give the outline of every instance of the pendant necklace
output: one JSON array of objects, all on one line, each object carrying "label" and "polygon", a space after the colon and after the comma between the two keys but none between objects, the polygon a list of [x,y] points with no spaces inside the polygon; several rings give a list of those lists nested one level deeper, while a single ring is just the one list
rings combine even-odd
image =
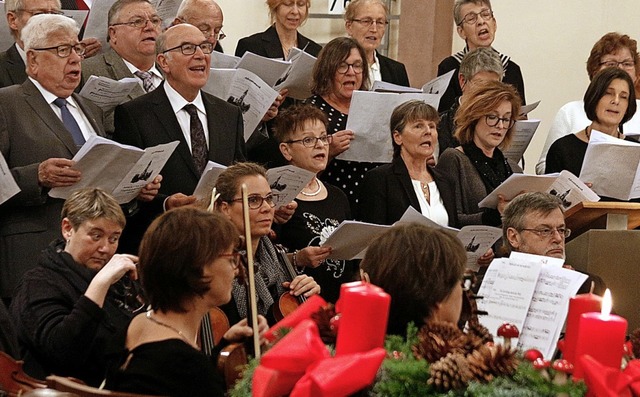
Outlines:
[{"label": "pendant necklace", "polygon": [[197,346],[197,334],[194,339],[193,343],[185,336],[183,332],[169,324],[163,322],[155,318],[151,315],[152,310],[150,310],[146,312],[146,318],[158,325],[162,326],[171,330],[176,333],[182,338],[190,345],[193,346]]}]

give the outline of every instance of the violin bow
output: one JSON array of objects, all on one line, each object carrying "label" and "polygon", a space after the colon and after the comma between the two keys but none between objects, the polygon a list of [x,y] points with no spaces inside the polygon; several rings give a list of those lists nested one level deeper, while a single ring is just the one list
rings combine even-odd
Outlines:
[{"label": "violin bow", "polygon": [[253,343],[255,358],[259,360],[261,355],[260,346],[259,331],[257,313],[257,307],[254,264],[253,248],[251,242],[251,236],[249,212],[247,188],[246,184],[242,184],[241,189],[242,195],[244,224],[247,254],[247,262],[249,282],[250,298],[250,304],[251,308],[250,312],[253,331]]}]

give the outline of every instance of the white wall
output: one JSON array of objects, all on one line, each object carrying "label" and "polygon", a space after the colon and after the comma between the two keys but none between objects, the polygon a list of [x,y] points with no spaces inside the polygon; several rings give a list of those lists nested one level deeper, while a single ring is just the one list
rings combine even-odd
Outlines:
[{"label": "white wall", "polygon": [[[532,173],[544,143],[550,123],[558,109],[566,102],[582,98],[588,83],[585,64],[591,48],[601,36],[610,31],[625,33],[636,39],[640,39],[640,2],[636,0],[491,0],[499,28],[494,45],[496,49],[512,57],[521,67],[525,82],[527,102],[542,100],[540,106],[531,114],[530,118],[540,118],[542,122],[525,156],[527,173]],[[269,25],[267,8],[264,0],[217,0],[225,12],[224,31],[228,36],[222,43],[227,53],[232,53],[239,38],[265,29]],[[301,32],[319,42],[326,42],[331,38],[343,34],[343,21],[309,20]],[[312,0],[312,12],[325,12],[328,0]],[[453,52],[460,50],[465,45],[454,32]],[[409,13],[415,10],[402,10]]]}]

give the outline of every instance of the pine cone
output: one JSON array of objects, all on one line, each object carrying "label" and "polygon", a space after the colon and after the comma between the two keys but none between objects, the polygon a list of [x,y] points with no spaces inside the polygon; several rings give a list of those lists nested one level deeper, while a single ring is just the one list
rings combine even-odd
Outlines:
[{"label": "pine cone", "polygon": [[323,307],[322,307],[316,312],[311,314],[311,318],[315,321],[318,327],[320,337],[325,344],[330,344],[335,345],[337,336],[337,331],[331,325],[331,319],[336,315],[335,308],[333,304],[329,304]]},{"label": "pine cone", "polygon": [[470,321],[467,325],[467,333],[481,339],[483,344],[489,342],[493,342],[493,337],[487,328],[477,321]]},{"label": "pine cone", "polygon": [[440,392],[446,392],[453,389],[461,389],[467,386],[467,384],[472,378],[472,374],[469,369],[467,361],[464,355],[460,353],[449,353],[449,354],[431,365],[430,368],[430,378],[427,382]]},{"label": "pine cone", "polygon": [[474,351],[467,356],[468,365],[473,379],[483,383],[487,383],[493,380],[494,374],[490,370],[489,364],[492,360],[492,353],[490,347],[484,346],[479,349]]},{"label": "pine cone", "polygon": [[[509,376],[515,373],[519,363],[516,354],[516,350],[504,347],[503,345],[494,345],[490,347],[485,345],[482,349],[488,349],[490,352],[490,360],[485,362],[489,369],[490,373],[497,377],[500,376]],[[483,357],[489,357],[484,352]]]},{"label": "pine cone", "polygon": [[463,339],[463,343],[461,347],[465,354],[470,354],[484,346],[487,343],[483,339],[473,334],[465,334],[465,338]]},{"label": "pine cone", "polygon": [[640,328],[639,328],[632,332],[630,336],[630,340],[632,344],[632,351],[635,358],[640,358]]},{"label": "pine cone", "polygon": [[461,332],[455,325],[448,322],[440,322],[435,321],[425,324],[417,334],[418,342],[412,349],[416,358],[423,359],[431,363],[438,361],[449,353],[464,353],[464,347],[466,340],[466,335]]}]

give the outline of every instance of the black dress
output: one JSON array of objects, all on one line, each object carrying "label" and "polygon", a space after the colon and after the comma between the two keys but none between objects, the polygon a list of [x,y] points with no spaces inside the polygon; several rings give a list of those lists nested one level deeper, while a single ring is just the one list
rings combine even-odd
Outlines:
[{"label": "black dress", "polygon": [[574,134],[570,134],[555,141],[551,146],[547,154],[545,172],[546,174],[560,172],[563,170],[567,170],[579,177],[581,171],[588,144],[580,139]]}]

